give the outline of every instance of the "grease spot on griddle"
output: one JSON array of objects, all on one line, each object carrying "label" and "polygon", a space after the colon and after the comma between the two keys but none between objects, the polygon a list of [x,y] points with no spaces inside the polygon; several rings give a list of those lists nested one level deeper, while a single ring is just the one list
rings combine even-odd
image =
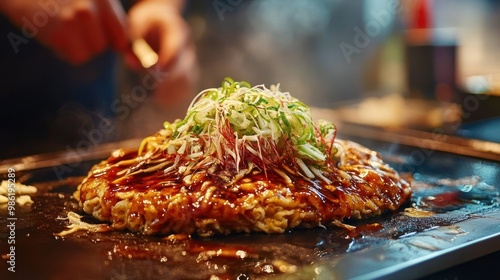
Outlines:
[{"label": "grease spot on griddle", "polygon": [[412,240],[407,243],[409,244],[416,247],[430,251],[435,251],[439,250],[439,248],[429,243],[425,242],[421,240]]}]

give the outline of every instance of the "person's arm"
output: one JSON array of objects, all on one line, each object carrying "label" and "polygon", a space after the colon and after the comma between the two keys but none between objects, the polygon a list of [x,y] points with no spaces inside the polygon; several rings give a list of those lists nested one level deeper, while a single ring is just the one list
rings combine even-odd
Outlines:
[{"label": "person's arm", "polygon": [[32,25],[33,29],[29,35],[51,49],[61,57],[69,62],[77,64],[83,63],[110,47],[120,51],[125,51],[129,43],[126,27],[126,16],[118,0],[78,0],[56,1],[22,0],[0,0],[0,11],[22,30],[26,25]]}]

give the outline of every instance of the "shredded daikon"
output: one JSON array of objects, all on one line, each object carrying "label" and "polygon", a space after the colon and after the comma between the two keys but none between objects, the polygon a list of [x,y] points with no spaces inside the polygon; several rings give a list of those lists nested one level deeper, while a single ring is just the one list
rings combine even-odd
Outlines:
[{"label": "shredded daikon", "polygon": [[320,171],[329,164],[334,164],[342,158],[342,153],[335,144],[336,128],[332,123],[325,121],[313,122],[310,108],[287,92],[281,92],[278,85],[267,88],[263,85],[251,87],[247,82],[236,82],[230,78],[225,78],[220,88],[210,88],[199,93],[193,100],[188,109],[184,119],[164,123],[164,134],[170,136],[169,141],[159,142],[153,137],[146,138],[142,144],[139,154],[143,154],[152,149],[161,149],[167,154],[181,155],[190,160],[200,160],[209,156],[215,165],[222,165],[225,170],[234,170],[235,174],[241,169],[248,169],[247,162],[252,162],[261,170],[276,170],[286,158],[289,164],[295,165],[295,169],[305,177],[329,181]]}]

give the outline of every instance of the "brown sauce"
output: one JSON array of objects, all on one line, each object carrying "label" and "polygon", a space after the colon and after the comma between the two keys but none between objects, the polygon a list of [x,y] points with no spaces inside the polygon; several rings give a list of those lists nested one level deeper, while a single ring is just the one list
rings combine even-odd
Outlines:
[{"label": "brown sauce", "polygon": [[[364,166],[362,171],[351,167],[341,170],[335,166],[326,177],[333,183],[329,184],[319,179],[312,180],[287,172],[293,184],[288,184],[282,177],[271,169],[264,172],[255,172],[245,175],[244,179],[228,184],[226,177],[220,176],[203,171],[195,177],[190,183],[186,184],[183,177],[174,172],[168,175],[163,172],[164,168],[151,172],[139,173],[119,179],[124,167],[116,163],[126,160],[133,160],[136,153],[123,151],[109,158],[106,172],[93,175],[102,178],[109,182],[117,182],[109,184],[109,189],[104,197],[106,203],[117,203],[116,193],[132,191],[139,193],[144,193],[152,191],[160,193],[156,198],[160,200],[184,192],[190,200],[186,204],[186,212],[197,217],[211,217],[228,220],[233,219],[240,214],[235,210],[241,197],[250,194],[256,195],[265,190],[292,194],[293,200],[310,206],[305,211],[313,211],[324,221],[342,220],[350,217],[355,209],[363,206],[358,204],[376,197],[383,203],[382,208],[396,209],[407,196],[403,189],[408,186],[406,182],[398,179],[397,174],[386,175],[381,171],[367,163],[371,157],[355,157],[356,164]],[[204,196],[206,190],[205,184],[208,180],[216,189],[212,195],[213,200],[207,204],[201,203],[196,197]],[[247,181],[260,183],[252,189],[241,187]],[[216,203],[224,203],[224,210],[218,212],[214,211]],[[281,170],[292,170],[292,164],[284,162],[288,167]],[[148,164],[141,162],[141,168],[148,168]],[[357,197],[357,202],[352,202],[351,197]],[[160,212],[166,210],[158,208]],[[168,156],[163,155],[168,160]]]}]

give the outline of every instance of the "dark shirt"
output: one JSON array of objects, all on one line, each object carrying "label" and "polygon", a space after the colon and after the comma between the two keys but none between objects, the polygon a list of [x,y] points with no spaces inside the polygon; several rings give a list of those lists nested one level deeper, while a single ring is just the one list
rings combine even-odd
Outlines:
[{"label": "dark shirt", "polygon": [[[35,39],[25,35],[21,30],[9,22],[4,16],[0,15],[0,96],[1,100],[0,119],[0,159],[50,151],[63,150],[68,147],[75,146],[81,141],[86,139],[89,133],[103,122],[112,120],[113,113],[110,105],[114,98],[116,89],[115,78],[117,62],[116,55],[110,51],[104,53],[86,64],[79,66],[72,65],[58,58],[52,51],[38,43]],[[103,142],[113,138],[112,133],[107,133],[97,142]],[[22,38],[22,42],[12,40],[16,38]]]}]

